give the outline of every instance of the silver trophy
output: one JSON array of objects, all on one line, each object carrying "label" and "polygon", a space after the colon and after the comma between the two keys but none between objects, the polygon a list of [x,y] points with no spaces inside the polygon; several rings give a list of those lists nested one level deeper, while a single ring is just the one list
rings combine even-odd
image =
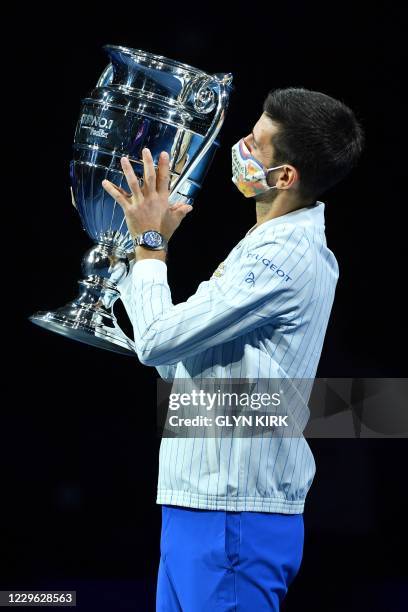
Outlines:
[{"label": "silver trophy", "polygon": [[70,171],[72,198],[79,214],[83,228],[96,244],[85,255],[82,262],[83,279],[79,281],[80,291],[76,299],[53,311],[40,311],[29,318],[37,325],[79,341],[123,354],[134,355],[134,342],[120,329],[113,311],[113,306],[120,294],[116,285],[129,274],[130,265],[128,255],[133,256],[133,245],[121,206],[100,185],[105,178],[120,186],[125,179],[120,162],[121,156],[128,156],[136,175],[143,182],[142,148],[150,148],[156,168],[161,151],[168,151],[170,159],[170,203],[181,202],[192,204],[202,184],[219,144],[216,138],[224,121],[232,86],[232,73],[211,75],[183,63],[137,49],[106,45],[105,49],[110,61],[100,77],[96,86],[82,102],[79,120],[76,127]]}]

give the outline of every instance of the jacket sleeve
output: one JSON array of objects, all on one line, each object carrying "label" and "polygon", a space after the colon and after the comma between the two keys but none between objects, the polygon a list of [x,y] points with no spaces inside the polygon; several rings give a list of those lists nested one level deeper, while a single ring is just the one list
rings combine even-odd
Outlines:
[{"label": "jacket sleeve", "polygon": [[[126,278],[118,284],[118,288],[120,291],[120,297],[130,320],[131,320],[131,291],[132,273],[135,262],[133,259],[130,263],[130,269],[128,274]],[[161,378],[167,382],[171,382],[174,380],[177,364],[172,365],[167,365],[155,366]]]},{"label": "jacket sleeve", "polygon": [[201,283],[196,292],[184,302],[173,305],[167,278],[167,264],[160,260],[146,259],[137,261],[128,277],[129,282],[126,308],[134,329],[135,349],[139,359],[144,365],[168,366],[216,345],[230,341],[263,325],[291,314],[304,295],[305,288],[311,279],[310,269],[309,242],[303,231],[294,226],[288,235],[265,238],[248,249],[242,249],[239,262],[227,267],[224,274]]}]

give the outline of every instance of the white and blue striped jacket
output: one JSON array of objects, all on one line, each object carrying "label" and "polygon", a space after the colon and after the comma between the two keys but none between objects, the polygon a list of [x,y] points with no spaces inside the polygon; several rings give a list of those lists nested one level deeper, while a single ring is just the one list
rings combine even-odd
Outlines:
[{"label": "white and blue striped jacket", "polygon": [[[163,379],[231,378],[242,379],[314,379],[334,298],[339,271],[335,256],[327,247],[325,234],[324,203],[317,201],[314,206],[303,208],[267,221],[251,230],[231,251],[209,280],[202,282],[195,293],[184,302],[173,305],[167,279],[167,264],[151,258],[137,261],[128,277],[119,285],[122,300],[133,326],[137,356],[143,364],[155,366]],[[257,511],[302,514],[306,496],[315,475],[315,461],[306,439],[301,435],[296,437],[274,437],[266,444],[263,438],[161,438],[157,503],[216,510]],[[308,420],[307,404],[299,415],[298,426],[302,432]]]}]

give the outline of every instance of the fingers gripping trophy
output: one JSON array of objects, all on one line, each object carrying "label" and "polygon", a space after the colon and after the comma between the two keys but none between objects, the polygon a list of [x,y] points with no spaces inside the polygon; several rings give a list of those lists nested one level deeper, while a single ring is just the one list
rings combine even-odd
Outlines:
[{"label": "fingers gripping trophy", "polygon": [[168,152],[168,205],[192,204],[201,187],[219,145],[217,137],[224,121],[232,86],[232,73],[211,75],[183,63],[137,49],[106,45],[104,49],[109,57],[109,62],[91,93],[83,100],[74,138],[70,175],[72,200],[79,214],[83,228],[95,244],[85,255],[82,262],[83,277],[79,282],[79,294],[73,301],[53,311],[41,311],[31,316],[30,320],[37,325],[76,340],[126,355],[134,355],[134,343],[120,328],[112,309],[120,294],[117,285],[128,275],[134,251],[133,238],[127,226],[123,208],[118,202],[129,196],[122,186],[125,176],[135,176],[142,187],[146,149],[150,150],[149,161],[157,171],[162,161],[161,152]]}]

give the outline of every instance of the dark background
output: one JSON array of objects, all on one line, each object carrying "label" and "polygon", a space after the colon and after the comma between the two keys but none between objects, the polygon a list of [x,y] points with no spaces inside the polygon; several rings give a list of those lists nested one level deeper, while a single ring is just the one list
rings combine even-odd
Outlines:
[{"label": "dark background", "polygon": [[[107,43],[139,48],[190,64],[207,72],[233,72],[235,88],[220,136],[221,144],[193,210],[171,240],[168,274],[174,304],[187,299],[256,221],[254,202],[243,198],[231,181],[231,146],[247,133],[261,114],[263,100],[273,87],[302,86],[340,98],[353,109],[366,130],[367,146],[359,166],[345,180],[318,198],[326,203],[327,242],[340,264],[340,278],[317,376],[334,377],[405,377],[406,357],[402,342],[404,302],[400,245],[405,246],[403,146],[395,141],[402,124],[402,78],[396,66],[403,29],[393,7],[289,2],[282,4],[160,4],[62,5],[54,9],[14,7],[4,26],[13,36],[5,51],[3,135],[7,162],[4,184],[11,189],[2,206],[13,216],[6,232],[11,244],[4,254],[10,263],[4,276],[6,314],[11,309],[17,320],[3,316],[3,357],[7,363],[1,424],[1,548],[0,589],[76,589],[80,610],[152,610],[159,557],[160,507],[155,504],[159,442],[155,421],[156,371],[132,359],[76,343],[33,326],[27,319],[34,311],[58,307],[74,297],[82,256],[91,244],[70,201],[68,165],[81,99],[90,91],[107,63],[101,46]],[[407,508],[405,496],[406,440],[310,439],[318,470],[305,507],[306,540],[302,567],[285,600],[284,611],[402,610],[407,597],[407,570],[404,564]]]}]

